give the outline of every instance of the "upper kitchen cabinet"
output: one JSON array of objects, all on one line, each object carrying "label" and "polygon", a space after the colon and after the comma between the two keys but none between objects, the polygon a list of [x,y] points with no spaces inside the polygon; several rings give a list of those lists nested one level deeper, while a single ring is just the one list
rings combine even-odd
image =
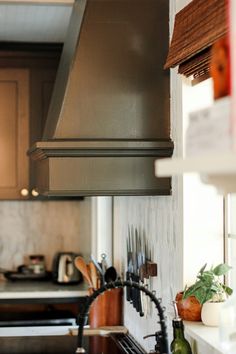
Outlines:
[{"label": "upper kitchen cabinet", "polygon": [[61,51],[61,46],[46,46],[38,45],[2,44],[0,52],[0,145],[1,149],[0,170],[0,199],[31,199],[40,198],[35,188],[34,162],[30,160],[26,153],[30,145],[42,137],[43,128],[46,118]]},{"label": "upper kitchen cabinet", "polygon": [[29,129],[29,109],[28,105],[29,87],[29,73],[27,70],[9,69],[0,69],[0,148],[1,152],[0,169],[0,198],[5,199],[14,199],[23,198],[26,193],[27,195],[29,163],[25,153],[28,147]]}]

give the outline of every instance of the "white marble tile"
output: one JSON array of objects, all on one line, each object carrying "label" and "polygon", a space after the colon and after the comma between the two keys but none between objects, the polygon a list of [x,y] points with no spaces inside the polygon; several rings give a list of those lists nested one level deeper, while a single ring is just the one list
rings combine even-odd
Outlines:
[{"label": "white marble tile", "polygon": [[0,266],[9,269],[14,269],[19,265],[26,264],[28,254],[44,254],[46,258],[46,263],[48,270],[51,266],[53,257],[56,251],[71,251],[80,252],[84,254],[89,254],[91,246],[91,204],[90,197],[82,201],[0,201]]},{"label": "white marble tile", "polygon": [[[115,235],[114,246],[115,264],[119,271],[123,273],[126,268],[126,239],[128,232],[128,225],[133,225],[139,229],[144,230],[148,238],[153,251],[153,261],[158,264],[158,276],[153,279],[152,290],[156,291],[158,297],[163,298],[163,304],[167,309],[169,333],[172,333],[171,324],[171,319],[173,314],[171,302],[172,298],[172,291],[174,295],[182,286],[183,267],[182,262],[183,257],[182,242],[181,236],[177,229],[176,220],[180,217],[179,213],[181,209],[178,206],[178,198],[175,193],[173,196],[165,197],[118,197],[114,198],[114,229]],[[143,335],[152,334],[158,329],[157,320],[158,322],[157,310],[153,309],[152,314],[147,319],[141,318],[133,307],[125,301],[125,325],[144,347],[148,350],[154,349],[154,342],[151,338],[147,341],[142,340]],[[174,186],[177,183],[173,181]]]}]

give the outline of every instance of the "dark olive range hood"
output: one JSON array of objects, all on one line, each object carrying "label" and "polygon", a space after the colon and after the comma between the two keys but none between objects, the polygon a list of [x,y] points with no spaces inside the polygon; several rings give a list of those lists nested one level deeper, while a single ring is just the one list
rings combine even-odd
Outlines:
[{"label": "dark olive range hood", "polygon": [[167,51],[169,35],[168,31],[169,21],[168,0],[75,0],[67,35],[63,50],[44,132],[43,140],[35,144],[30,151],[31,157],[36,161],[37,179],[37,188],[41,194],[51,196],[126,195],[168,195],[171,191],[171,180],[167,178],[155,178],[154,173],[154,159],[172,156],[173,144],[170,139],[169,98],[169,72],[162,69]]}]

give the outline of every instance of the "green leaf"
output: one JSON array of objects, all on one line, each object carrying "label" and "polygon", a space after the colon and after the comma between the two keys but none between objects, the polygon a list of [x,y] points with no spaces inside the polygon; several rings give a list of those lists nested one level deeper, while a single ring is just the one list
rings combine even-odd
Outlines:
[{"label": "green leaf", "polygon": [[188,288],[187,284],[186,284],[184,289],[183,292],[184,294]]},{"label": "green leaf", "polygon": [[194,295],[197,290],[197,289],[202,287],[202,283],[198,281],[199,282],[197,282],[185,290],[183,294],[183,299],[185,299],[189,297],[190,296]]},{"label": "green leaf", "polygon": [[205,282],[204,283],[204,284],[208,284],[208,285],[212,284],[212,283],[214,279],[214,275],[208,272],[205,272],[204,275],[201,276],[201,281]]},{"label": "green leaf", "polygon": [[209,291],[206,295],[204,301],[205,302],[209,301],[210,300],[211,300],[215,293],[214,291]]},{"label": "green leaf", "polygon": [[200,269],[199,273],[202,274],[204,271],[207,265],[207,263]]},{"label": "green leaf", "polygon": [[185,299],[193,295],[194,294],[196,289],[194,288],[196,287],[191,286],[193,287],[191,287],[184,291],[183,295],[183,299]]},{"label": "green leaf", "polygon": [[209,296],[210,294],[210,299],[216,294],[218,293],[218,290],[216,290],[211,288],[207,290],[206,298],[207,300],[205,301],[208,301],[209,300]]},{"label": "green leaf", "polygon": [[197,299],[201,305],[202,304],[207,300],[205,300],[206,298],[206,289],[204,288],[199,288],[194,294]]},{"label": "green leaf", "polygon": [[220,264],[214,268],[213,271],[216,276],[220,276],[225,274],[233,267],[231,267],[226,264]]},{"label": "green leaf", "polygon": [[227,295],[232,295],[233,291],[231,288],[225,285],[222,285],[223,288]]}]

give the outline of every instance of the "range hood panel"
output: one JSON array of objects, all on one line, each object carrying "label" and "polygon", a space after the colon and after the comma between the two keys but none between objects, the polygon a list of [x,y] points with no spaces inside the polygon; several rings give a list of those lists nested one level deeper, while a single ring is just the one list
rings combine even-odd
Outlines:
[{"label": "range hood panel", "polygon": [[[154,162],[154,158],[117,158],[114,170],[114,158],[76,158],[76,160],[73,158],[56,158],[47,160],[42,164],[41,169],[42,177],[48,176],[48,179],[42,178],[38,185],[38,189],[41,195],[52,196],[94,196],[107,195],[155,195],[169,195],[171,190],[171,179],[163,178],[161,183],[157,183],[155,176],[150,174],[150,179],[140,179],[140,175],[145,174],[143,168],[153,170]],[[113,173],[107,172],[112,170]],[[89,174],[86,173],[89,169]]]},{"label": "range hood panel", "polygon": [[44,132],[43,140],[31,148],[30,155],[36,160],[37,178],[37,187],[40,194],[51,196],[124,195],[166,195],[171,193],[171,180],[167,178],[155,178],[154,173],[154,160],[159,158],[172,156],[173,146],[170,137],[169,86],[169,72],[163,70],[169,39],[169,1],[162,0],[75,0],[66,40],[64,45]]},{"label": "range hood panel", "polygon": [[88,0],[87,5],[79,0],[75,2],[67,38],[59,67],[57,78],[44,134],[44,139],[71,139],[75,138],[84,139],[168,139],[170,127],[168,122],[169,112],[169,95],[163,94],[169,92],[169,73],[163,70],[163,65],[168,44],[168,7],[165,0],[150,0],[96,1]]},{"label": "range hood panel", "polygon": [[40,194],[48,196],[68,196],[131,195],[169,195],[171,191],[171,178],[156,178],[154,175],[154,162],[157,157],[164,157],[169,156],[172,152],[173,147],[171,142],[161,142],[157,143],[145,142],[140,143],[134,142],[83,142],[55,142],[37,143],[34,149],[32,149],[32,157],[36,160],[37,176],[37,187]]}]

